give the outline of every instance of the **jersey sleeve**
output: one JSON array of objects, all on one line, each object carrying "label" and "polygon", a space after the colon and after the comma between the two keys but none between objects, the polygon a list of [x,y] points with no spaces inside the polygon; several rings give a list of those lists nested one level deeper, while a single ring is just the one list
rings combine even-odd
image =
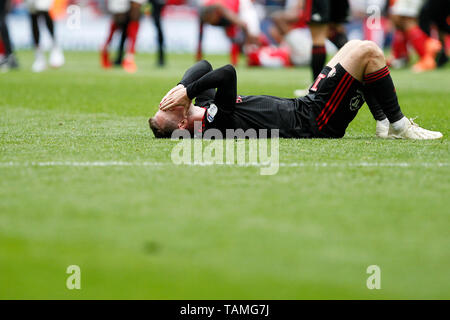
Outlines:
[{"label": "jersey sleeve", "polygon": [[212,71],[204,75],[199,79],[191,83],[186,87],[187,95],[191,100],[196,97],[198,97],[201,93],[211,89],[218,89],[214,97],[214,102],[219,109],[230,111],[234,110],[236,101],[236,88],[237,84],[236,73],[234,67],[230,65],[225,66]]},{"label": "jersey sleeve", "polygon": [[188,87],[189,85],[202,77],[213,70],[211,65],[208,61],[204,60],[198,62],[187,70],[184,75],[182,79],[182,80],[178,83],[183,85],[184,87]]}]

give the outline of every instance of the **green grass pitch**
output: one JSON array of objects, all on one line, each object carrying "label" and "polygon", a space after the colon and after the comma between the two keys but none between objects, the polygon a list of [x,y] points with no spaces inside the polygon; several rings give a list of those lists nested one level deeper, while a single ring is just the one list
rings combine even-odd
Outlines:
[{"label": "green grass pitch", "polygon": [[[67,64],[63,69],[31,74],[32,52],[20,52],[21,70],[0,75],[0,299],[41,298],[74,299],[90,298],[209,299],[295,299],[305,298],[382,299],[450,298],[449,104],[450,68],[416,76],[407,70],[392,72],[404,113],[426,128],[442,131],[445,139],[437,141],[387,141],[374,138],[375,124],[365,106],[341,140],[280,140],[280,162],[285,164],[275,176],[261,176],[257,167],[221,166],[178,166],[171,163],[170,153],[176,142],[154,140],[147,123],[165,92],[176,84],[193,59],[192,55],[172,55],[166,69],[155,68],[153,55],[138,55],[139,73],[130,76],[119,70],[104,71],[99,68],[97,53],[67,53]],[[239,94],[268,94],[291,97],[294,89],[309,85],[309,69],[270,70],[251,69],[241,66],[238,70]],[[381,290],[370,290],[366,287],[367,269],[371,264],[381,267]],[[68,265],[79,265],[81,269],[81,290],[67,290]],[[123,162],[131,165],[78,166],[74,163]],[[229,62],[226,56],[210,56],[214,68]],[[138,165],[148,162],[161,165]],[[68,165],[50,165],[63,162]]]}]

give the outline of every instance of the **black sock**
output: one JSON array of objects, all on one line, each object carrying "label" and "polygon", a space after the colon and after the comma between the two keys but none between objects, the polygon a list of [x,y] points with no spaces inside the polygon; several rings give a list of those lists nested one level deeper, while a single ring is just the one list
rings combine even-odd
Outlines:
[{"label": "black sock", "polygon": [[382,121],[387,118],[382,109],[381,106],[376,99],[370,90],[368,90],[365,85],[363,89],[364,95],[364,97],[369,109],[375,120],[380,121]]},{"label": "black sock", "polygon": [[122,64],[124,53],[124,51],[125,43],[127,39],[127,30],[128,22],[125,22],[124,24],[119,27],[121,31],[121,36],[117,53],[117,56],[115,61],[115,65],[119,66],[123,65]]},{"label": "black sock", "polygon": [[388,118],[390,123],[396,122],[397,121],[404,117],[401,111],[398,101],[395,88],[387,66],[377,71],[366,75],[364,77],[365,86],[367,89],[373,96],[382,108],[383,112]]},{"label": "black sock", "polygon": [[44,11],[39,13],[44,17],[46,25],[50,34],[54,41],[54,25],[53,20],[50,16],[48,11]]},{"label": "black sock", "polygon": [[152,15],[157,32],[158,48],[158,65],[162,67],[165,63],[164,50],[164,35],[162,30],[161,21],[161,13],[164,6],[156,1],[153,1],[153,8]]},{"label": "black sock", "polygon": [[324,45],[314,45],[312,48],[312,55],[311,66],[313,74],[313,79],[314,81],[321,72],[324,67],[326,59],[326,49]]},{"label": "black sock", "polygon": [[328,39],[339,49],[343,47],[348,41],[347,35],[343,32],[335,32],[333,36]]},{"label": "black sock", "polygon": [[36,48],[40,47],[39,46],[40,39],[40,35],[38,23],[38,15],[36,14],[31,14],[32,29],[33,41]]},{"label": "black sock", "polygon": [[448,61],[449,59],[446,53],[445,49],[445,45],[444,43],[441,50],[438,54],[436,59],[437,61],[437,66],[440,67],[444,66]]}]

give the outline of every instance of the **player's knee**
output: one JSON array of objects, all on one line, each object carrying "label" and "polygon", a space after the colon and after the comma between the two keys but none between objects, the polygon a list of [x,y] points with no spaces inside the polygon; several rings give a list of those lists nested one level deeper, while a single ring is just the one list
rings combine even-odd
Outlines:
[{"label": "player's knee", "polygon": [[354,50],[354,49],[359,47],[359,45],[363,42],[360,40],[353,39],[346,42],[342,49],[345,48],[345,50]]},{"label": "player's knee", "polygon": [[371,60],[375,60],[384,59],[384,54],[383,52],[375,42],[368,40],[363,40],[359,45],[358,49],[361,53],[363,55],[364,59]]}]

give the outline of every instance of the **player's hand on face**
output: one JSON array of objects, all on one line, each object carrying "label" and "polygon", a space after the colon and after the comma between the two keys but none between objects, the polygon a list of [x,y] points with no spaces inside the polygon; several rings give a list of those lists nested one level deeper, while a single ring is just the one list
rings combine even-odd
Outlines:
[{"label": "player's hand on face", "polygon": [[179,89],[185,87],[181,84],[178,84],[178,85],[174,87],[170,90],[168,92],[162,99],[160,103],[160,107],[162,103],[162,102],[166,100],[166,98],[170,95],[175,91]]},{"label": "player's hand on face", "polygon": [[184,109],[184,115],[186,118],[191,102],[187,95],[186,88],[185,89],[183,85],[182,87],[177,87],[169,94],[163,100],[160,105],[160,110],[165,111],[178,106],[182,106]]}]

